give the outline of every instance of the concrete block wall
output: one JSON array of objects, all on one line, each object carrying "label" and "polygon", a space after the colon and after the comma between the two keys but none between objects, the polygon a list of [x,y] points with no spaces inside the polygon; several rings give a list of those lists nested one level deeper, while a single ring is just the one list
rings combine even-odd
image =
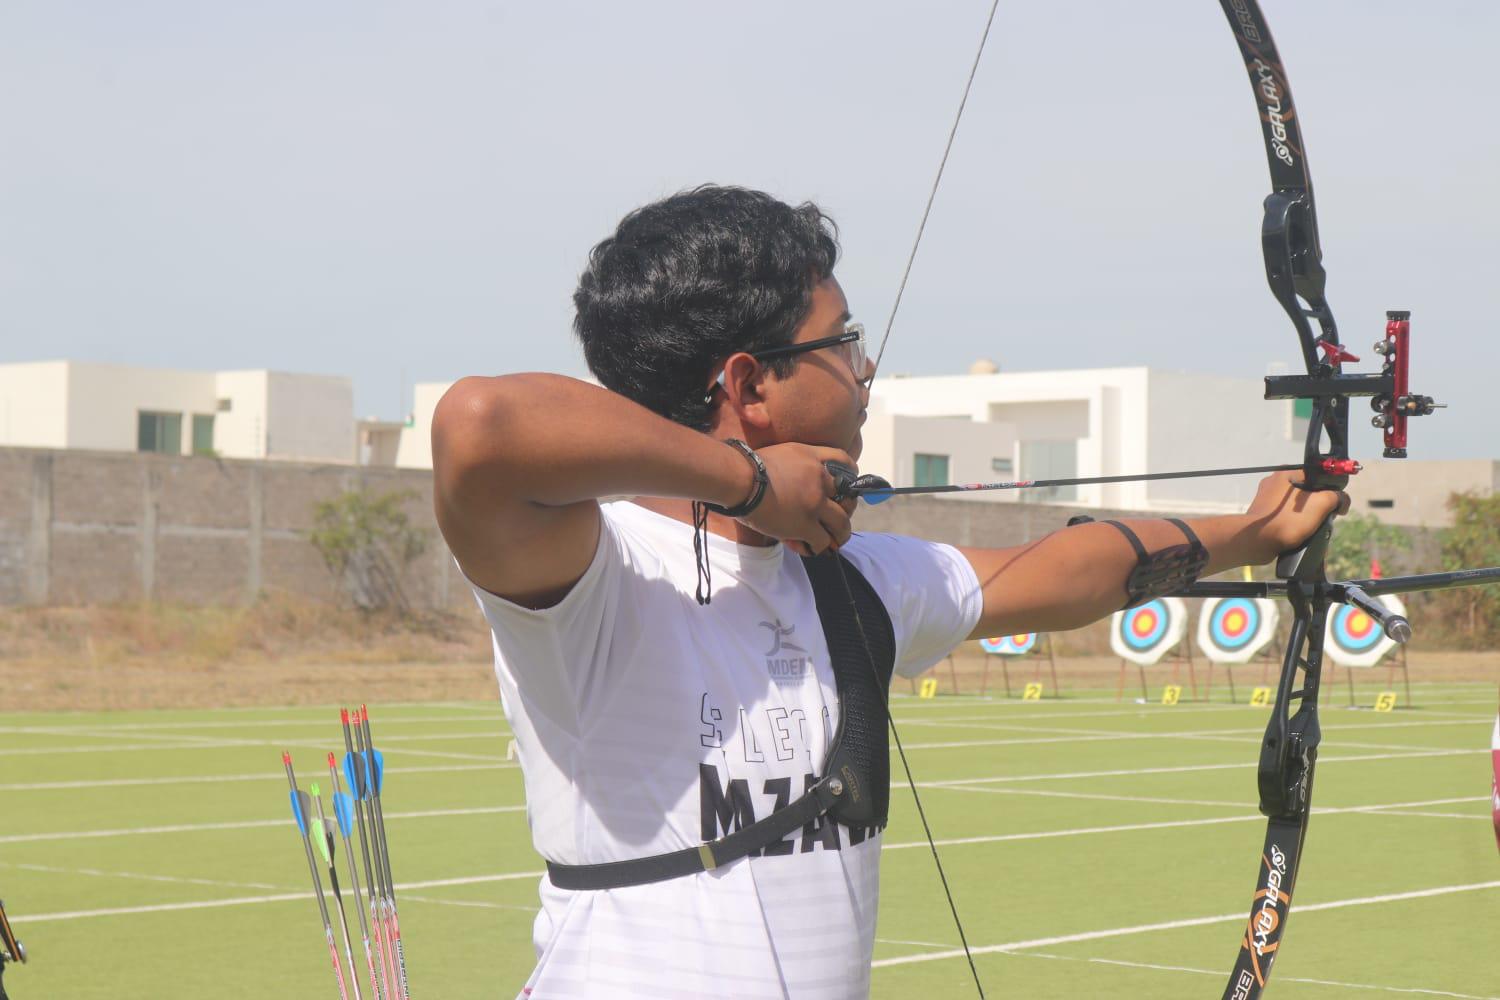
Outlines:
[{"label": "concrete block wall", "polygon": [[[414,607],[471,610],[472,597],[440,537],[433,517],[431,472],[416,470],[66,450],[0,448],[0,606],[27,604],[82,605],[150,600],[204,604],[244,604],[270,589],[328,602],[341,601],[340,589],[308,538],[316,504],[362,486],[375,494],[401,490],[414,494],[405,506],[412,523],[428,533],[427,549],[409,568],[403,585]],[[856,512],[856,530],[905,534],[966,546],[1003,547],[1022,544],[1065,526],[1069,518],[1082,512],[1098,518],[1142,516],[1137,512],[1083,509],[1076,506],[969,503],[933,497],[911,497]],[[1415,565],[1436,566],[1436,543],[1430,532],[1410,531],[1417,544]]]},{"label": "concrete block wall", "polygon": [[472,600],[437,532],[431,509],[431,473],[424,471],[90,451],[0,448],[0,605],[38,604],[81,605],[151,600],[203,604],[245,604],[265,590],[286,591],[320,601],[339,600],[338,585],[307,538],[316,504],[362,486],[377,494],[398,489],[414,494],[405,506],[413,524],[429,533],[427,550],[410,566],[405,585],[414,606],[425,608],[467,607]]}]

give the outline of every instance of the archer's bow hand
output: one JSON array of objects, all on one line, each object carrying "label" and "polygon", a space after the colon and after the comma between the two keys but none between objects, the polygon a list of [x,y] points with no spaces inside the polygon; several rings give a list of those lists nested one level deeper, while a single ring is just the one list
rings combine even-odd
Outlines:
[{"label": "archer's bow hand", "polygon": [[756,450],[766,468],[769,484],[765,497],[758,507],[740,520],[755,531],[784,542],[800,555],[814,555],[847,542],[852,532],[851,515],[857,501],[853,498],[836,501],[837,484],[824,462],[855,468],[855,461],[845,452],[837,449],[794,443],[780,443]]},{"label": "archer's bow hand", "polygon": [[1349,510],[1349,497],[1345,492],[1334,490],[1306,490],[1298,488],[1304,474],[1295,471],[1275,473],[1262,480],[1247,513],[1255,532],[1262,557],[1258,563],[1269,563],[1281,554],[1299,548],[1315,534],[1329,517],[1342,515]]}]

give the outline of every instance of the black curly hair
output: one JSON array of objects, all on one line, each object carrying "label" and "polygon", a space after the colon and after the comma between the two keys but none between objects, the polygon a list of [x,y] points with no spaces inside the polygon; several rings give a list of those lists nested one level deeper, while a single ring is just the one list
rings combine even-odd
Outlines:
[{"label": "black curly hair", "polygon": [[[794,208],[760,191],[707,184],[640,207],[623,218],[615,233],[593,248],[575,294],[574,331],[581,341],[589,368],[604,386],[676,422],[706,430],[710,410],[703,398],[713,367],[735,352],[760,350],[788,343],[809,311],[814,286],[831,276],[838,255],[837,228],[830,217],[810,201]],[[792,359],[777,359],[767,364],[779,377],[788,374]]]}]

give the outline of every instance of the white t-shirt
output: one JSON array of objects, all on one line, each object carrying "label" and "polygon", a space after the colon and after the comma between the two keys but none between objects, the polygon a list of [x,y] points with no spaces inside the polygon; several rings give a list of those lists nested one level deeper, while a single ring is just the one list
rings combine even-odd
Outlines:
[{"label": "white t-shirt", "polygon": [[[811,588],[799,559],[779,545],[752,548],[709,534],[707,541],[713,584],[710,606],[695,601],[696,570],[690,526],[624,501],[603,504],[599,546],[586,573],[558,605],[530,611],[474,587],[492,631],[501,699],[517,743],[535,849],[554,863],[587,864],[640,858],[696,846],[753,822],[799,796],[820,773],[839,717],[837,692]],[[822,822],[753,856],[711,871],[651,884],[600,891],[562,891],[543,878],[533,936],[539,962],[519,996],[536,1000],[560,998],[847,998],[867,995],[876,919],[880,834]],[[979,584],[967,560],[952,547],[899,536],[860,534],[842,550],[878,592],[894,623],[897,671],[915,676],[945,656],[978,622],[982,604]]]}]

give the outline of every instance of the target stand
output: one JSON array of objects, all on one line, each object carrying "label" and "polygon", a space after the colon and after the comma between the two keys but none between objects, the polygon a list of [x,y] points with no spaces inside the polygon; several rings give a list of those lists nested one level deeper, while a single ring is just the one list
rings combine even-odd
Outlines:
[{"label": "target stand", "polygon": [[[991,655],[999,657],[1007,699],[1013,696],[1008,671],[1009,660],[1030,655],[1040,650],[1044,650],[1054,691],[1053,697],[1061,697],[1060,686],[1056,672],[1055,659],[1050,638],[1047,634],[1029,633],[980,640],[980,645],[986,654],[981,683],[981,695],[987,690],[987,680]],[[1039,682],[1042,676],[1041,671],[1042,663],[1039,653],[1034,660],[1033,682]]]},{"label": "target stand", "polygon": [[[1329,687],[1333,686],[1333,665],[1343,667],[1346,674],[1350,708],[1356,705],[1353,670],[1374,668],[1394,650],[1399,648],[1399,654],[1388,662],[1387,686],[1392,685],[1398,668],[1403,678],[1405,701],[1401,707],[1413,708],[1405,645],[1397,643],[1386,635],[1378,622],[1353,605],[1338,605],[1329,614],[1325,638],[1325,651],[1329,665]],[[1384,595],[1376,599],[1389,610],[1403,616],[1407,613],[1404,603],[1396,595]]]},{"label": "target stand", "polygon": [[1207,698],[1211,699],[1214,664],[1223,665],[1231,693],[1231,703],[1237,703],[1232,670],[1234,666],[1246,664],[1260,658],[1263,662],[1262,683],[1272,662],[1279,664],[1282,658],[1281,645],[1278,637],[1279,605],[1271,600],[1233,597],[1205,599],[1200,612],[1195,642],[1208,661]]},{"label": "target stand", "polygon": [[[960,694],[955,661],[951,653],[945,657],[943,662],[948,668],[953,695]],[[918,693],[918,682],[920,678],[925,678],[935,674],[938,669],[939,665],[935,665],[920,676],[909,677],[912,694]],[[935,683],[935,676],[932,677]]]},{"label": "target stand", "polygon": [[1148,698],[1144,669],[1168,659],[1173,663],[1173,681],[1180,680],[1180,667],[1183,662],[1187,663],[1193,701],[1198,699],[1192,645],[1186,641],[1188,613],[1182,598],[1167,597],[1150,601],[1142,605],[1115,613],[1111,619],[1111,648],[1120,659],[1116,701],[1122,700],[1127,661],[1137,665],[1144,701]]}]

